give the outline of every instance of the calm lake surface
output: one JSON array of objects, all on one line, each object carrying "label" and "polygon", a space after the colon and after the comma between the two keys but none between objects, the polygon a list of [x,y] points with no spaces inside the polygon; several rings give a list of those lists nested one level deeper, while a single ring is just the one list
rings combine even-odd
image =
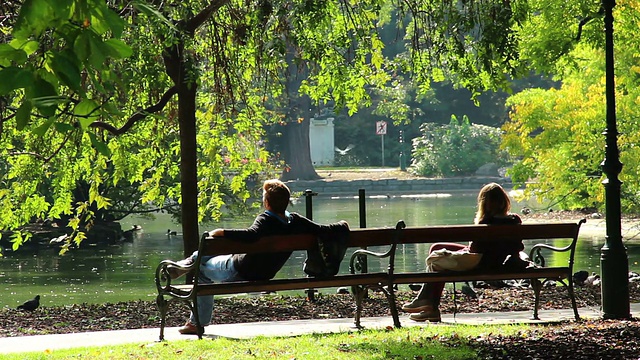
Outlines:
[{"label": "calm lake surface", "polygon": [[[156,294],[154,276],[156,266],[162,259],[181,259],[183,246],[181,236],[167,236],[167,229],[181,229],[168,216],[161,214],[153,221],[134,217],[125,219],[122,223],[123,230],[134,224],[141,225],[143,229],[133,241],[115,246],[84,246],[59,257],[56,247],[45,247],[38,249],[21,249],[16,252],[5,251],[5,256],[0,258],[0,288],[2,292],[0,307],[14,307],[39,293],[43,306],[58,306],[76,303],[99,303],[135,300],[155,300]],[[366,227],[393,227],[400,218],[409,226],[470,224],[475,214],[476,193],[444,193],[407,196],[366,198]],[[334,198],[318,196],[313,198],[313,220],[324,223],[345,219],[354,228],[360,225],[358,198]],[[575,269],[599,273],[600,253],[605,238],[583,238],[579,242]],[[399,271],[413,271],[424,268],[424,261],[429,247],[425,245],[408,245],[400,248],[396,263]],[[286,278],[290,274],[300,274],[306,252],[296,252],[278,275]],[[201,231],[219,227],[244,228],[253,221],[254,215],[250,217],[201,226]],[[626,242],[631,271],[636,269],[640,256],[640,243]],[[289,210],[305,214],[305,199],[298,199]],[[386,269],[386,265],[369,259],[369,270]],[[530,204],[514,203],[514,213]],[[342,271],[348,272],[348,258],[343,264]],[[551,261],[563,261],[560,257]]]}]

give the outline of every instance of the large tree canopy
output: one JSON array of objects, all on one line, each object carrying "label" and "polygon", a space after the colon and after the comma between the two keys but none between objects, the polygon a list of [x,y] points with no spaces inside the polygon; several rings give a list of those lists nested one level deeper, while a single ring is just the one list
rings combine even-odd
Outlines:
[{"label": "large tree canopy", "polygon": [[[149,1],[93,0],[26,0],[3,2],[0,23],[4,34],[0,46],[0,166],[4,171],[0,175],[0,229],[17,230],[26,223],[38,219],[68,217],[76,231],[95,220],[95,210],[115,206],[110,194],[125,187],[132,189],[134,204],[180,205],[186,253],[197,247],[198,224],[203,218],[219,216],[222,206],[232,198],[243,200],[249,195],[245,183],[255,175],[265,173],[273,162],[261,143],[265,124],[307,121],[309,103],[331,103],[352,113],[369,104],[370,89],[394,86],[394,73],[412,74],[420,93],[428,93],[431,82],[447,78],[476,92],[486,88],[506,87],[509,80],[529,70],[520,57],[518,30],[529,20],[530,10],[528,1],[412,1],[216,0]],[[378,28],[395,24],[410,50],[392,59],[385,58]],[[86,200],[77,203],[76,189],[87,189]],[[17,232],[16,245],[23,240]],[[74,239],[82,240],[81,230]]]},{"label": "large tree canopy", "polygon": [[[0,95],[2,99],[2,156],[3,212],[0,229],[13,230],[34,219],[69,217],[75,230],[94,221],[92,209],[112,206],[105,190],[133,185],[142,204],[154,203],[160,208],[173,201],[181,204],[186,253],[197,245],[199,220],[217,216],[228,197],[247,199],[246,180],[268,169],[269,157],[260,145],[263,124],[282,119],[282,112],[272,110],[284,108],[289,100],[281,79],[299,76],[286,72],[294,62],[316,80],[330,78],[335,82],[322,85],[343,104],[348,100],[358,104],[363,95],[362,82],[350,79],[364,72],[372,82],[377,71],[370,61],[380,57],[380,47],[372,45],[375,4],[360,1],[355,10],[341,3],[213,1],[184,1],[168,3],[79,0],[30,0],[20,3],[5,3],[2,24],[7,34],[0,50]],[[75,204],[73,194],[79,183],[89,183],[87,201]],[[370,39],[362,51],[355,40],[359,36]],[[74,240],[82,240],[81,231]],[[17,237],[16,246],[24,239]]]}]

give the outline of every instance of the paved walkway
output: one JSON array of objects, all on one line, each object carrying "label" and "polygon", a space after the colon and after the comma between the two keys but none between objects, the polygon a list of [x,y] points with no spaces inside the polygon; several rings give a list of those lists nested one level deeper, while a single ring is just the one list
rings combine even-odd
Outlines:
[{"label": "paved walkway", "polygon": [[[124,330],[80,333],[15,337],[0,338],[0,354],[32,351],[36,352],[50,350],[78,347],[113,345],[129,343],[149,343],[158,341],[159,333],[159,328]],[[354,327],[352,318],[344,319],[323,319],[212,325],[205,327],[205,338],[227,337],[240,339],[261,336],[293,336],[316,333],[332,333],[358,330]],[[573,313],[571,309],[547,310],[540,311],[540,320],[531,320],[531,311],[524,311],[500,313],[463,313],[455,315],[451,314],[443,314],[443,324],[450,324],[454,323],[463,324],[547,323],[573,320]],[[393,324],[391,317],[362,318],[362,325],[367,329],[380,328],[385,328]],[[181,339],[197,339],[196,336],[179,335],[177,327],[170,327],[165,329],[165,340],[170,341]],[[592,319],[602,317],[601,310],[593,308],[582,308],[578,310],[583,319]],[[438,326],[437,324],[419,323],[409,320],[407,314],[401,314],[401,321],[403,326]],[[640,313],[640,304],[631,304],[631,313]]]}]

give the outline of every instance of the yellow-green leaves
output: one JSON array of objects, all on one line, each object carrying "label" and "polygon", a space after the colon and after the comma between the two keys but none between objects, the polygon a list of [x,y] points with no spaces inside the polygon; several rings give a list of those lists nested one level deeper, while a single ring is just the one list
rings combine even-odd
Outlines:
[{"label": "yellow-green leaves", "polygon": [[80,125],[83,130],[86,130],[90,124],[98,118],[99,112],[99,108],[98,104],[94,101],[90,99],[85,99],[76,105],[74,109],[74,113],[78,118]]}]

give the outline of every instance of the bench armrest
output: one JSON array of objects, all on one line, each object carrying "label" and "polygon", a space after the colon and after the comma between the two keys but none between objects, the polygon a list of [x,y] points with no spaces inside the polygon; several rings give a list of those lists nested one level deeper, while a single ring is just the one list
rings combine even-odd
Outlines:
[{"label": "bench armrest", "polygon": [[547,250],[554,252],[564,252],[571,251],[570,256],[569,263],[573,266],[576,241],[572,241],[571,244],[564,247],[558,247],[546,244],[541,244],[541,243],[533,245],[529,252],[529,256],[530,260],[534,262],[537,266],[545,267],[546,263],[545,259],[542,253],[542,249]]},{"label": "bench armrest", "polygon": [[174,267],[179,270],[189,272],[196,268],[196,261],[191,265],[187,267],[179,265],[177,262],[170,260],[162,260],[156,269],[155,278],[156,286],[159,291],[164,290],[168,290],[171,286],[171,282],[172,280],[168,270],[168,266]]},{"label": "bench armrest", "polygon": [[361,272],[363,271],[367,256],[373,256],[379,258],[389,258],[389,272],[393,273],[395,253],[397,245],[400,242],[402,229],[406,228],[406,225],[403,220],[399,220],[396,225],[394,235],[389,244],[390,248],[385,252],[376,252],[365,249],[359,249],[354,251],[351,257],[349,269],[351,274],[355,274],[357,270]]}]

